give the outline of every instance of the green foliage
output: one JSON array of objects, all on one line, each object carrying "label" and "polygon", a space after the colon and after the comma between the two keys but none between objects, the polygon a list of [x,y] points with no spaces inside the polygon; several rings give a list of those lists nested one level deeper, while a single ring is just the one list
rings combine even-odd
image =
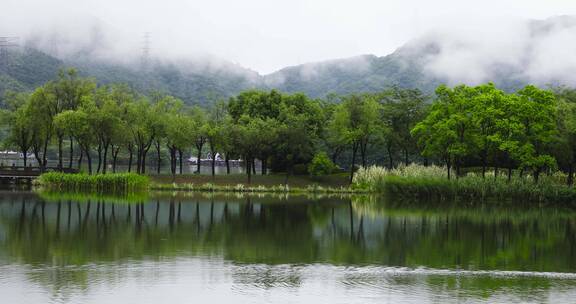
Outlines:
[{"label": "green foliage", "polygon": [[127,193],[147,190],[149,185],[149,178],[146,176],[130,173],[102,174],[93,175],[83,174],[69,174],[54,172],[41,174],[37,181],[40,186],[50,190],[95,193]]},{"label": "green foliage", "polygon": [[331,161],[325,152],[321,152],[316,154],[308,166],[308,171],[311,175],[316,176],[328,175],[334,172],[336,168],[335,164]]},{"label": "green foliage", "polygon": [[473,87],[462,85],[451,89],[442,85],[436,90],[437,100],[432,104],[429,114],[413,128],[412,133],[417,139],[425,157],[436,157],[442,160],[446,165],[448,175],[450,179],[450,168],[455,165],[458,175],[464,159],[480,155],[484,170],[490,158],[494,166],[498,166],[501,162],[511,167],[511,162],[517,163],[519,167],[534,170],[536,181],[541,170],[555,166],[555,159],[547,152],[556,135],[555,100],[553,92],[528,86],[514,94],[507,94],[497,88],[492,84]]}]

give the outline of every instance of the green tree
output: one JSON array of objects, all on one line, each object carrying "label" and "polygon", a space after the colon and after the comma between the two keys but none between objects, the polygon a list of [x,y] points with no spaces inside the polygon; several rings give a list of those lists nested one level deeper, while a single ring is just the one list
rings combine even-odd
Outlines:
[{"label": "green tree", "polygon": [[28,153],[32,146],[33,134],[33,130],[31,126],[33,125],[33,117],[29,114],[31,114],[30,108],[29,95],[25,93],[21,93],[19,94],[15,94],[7,97],[8,102],[13,103],[13,111],[9,112],[9,128],[8,143],[16,145],[23,156],[24,167],[27,167]]},{"label": "green tree", "polygon": [[446,163],[448,180],[451,178],[451,170],[453,164],[456,168],[456,176],[459,176],[463,158],[473,153],[477,148],[477,144],[476,129],[472,121],[473,104],[472,100],[476,94],[475,89],[464,85],[459,86],[451,89],[441,84],[436,91],[437,98],[433,103],[427,116],[412,129],[412,134],[417,138],[419,143],[422,148],[422,154],[427,157],[439,157]]},{"label": "green tree", "polygon": [[88,169],[89,174],[93,174],[92,163],[92,158],[91,151],[94,143],[98,141],[97,137],[95,134],[94,125],[91,123],[89,114],[80,108],[79,110],[67,110],[60,113],[54,118],[54,124],[60,129],[70,134],[75,138],[83,153],[87,157]]},{"label": "green tree", "polygon": [[344,142],[351,146],[352,158],[350,168],[350,183],[352,182],[356,163],[357,152],[360,151],[363,166],[366,166],[366,158],[368,146],[374,138],[380,127],[378,123],[380,112],[380,106],[372,96],[364,95],[365,96],[353,95],[348,97],[344,98],[343,103],[339,104],[334,113],[330,127],[338,137],[340,141]]},{"label": "green tree", "polygon": [[555,154],[557,160],[568,171],[567,182],[566,180],[567,185],[572,186],[574,183],[574,169],[576,161],[576,89],[561,87],[555,90],[557,101],[557,127],[559,134],[558,142],[555,151],[557,151]]}]

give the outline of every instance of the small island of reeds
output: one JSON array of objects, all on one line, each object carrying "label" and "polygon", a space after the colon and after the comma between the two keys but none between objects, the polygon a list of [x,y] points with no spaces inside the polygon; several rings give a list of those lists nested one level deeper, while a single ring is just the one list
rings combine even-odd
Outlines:
[{"label": "small island of reeds", "polygon": [[43,174],[37,179],[36,184],[41,187],[53,191],[78,192],[103,193],[126,193],[147,191],[150,183],[148,176],[131,173],[97,174],[91,175],[82,173],[76,174],[68,174],[56,172],[49,172]]}]

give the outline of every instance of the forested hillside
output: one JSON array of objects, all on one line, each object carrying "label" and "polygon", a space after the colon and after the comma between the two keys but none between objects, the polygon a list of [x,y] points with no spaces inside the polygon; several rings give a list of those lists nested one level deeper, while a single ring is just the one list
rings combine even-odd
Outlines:
[{"label": "forested hillside", "polygon": [[8,89],[21,91],[33,88],[55,77],[61,67],[76,67],[81,75],[93,77],[102,83],[126,83],[141,92],[161,91],[182,99],[188,104],[206,104],[222,98],[227,98],[249,88],[276,89],[289,93],[302,92],[311,97],[324,97],[331,93],[344,94],[363,92],[378,92],[387,87],[416,88],[430,95],[439,84],[456,85],[462,83],[473,85],[491,81],[507,92],[512,92],[528,84],[549,85],[574,85],[570,80],[573,74],[569,65],[557,66],[544,50],[549,49],[559,34],[576,27],[576,18],[565,16],[527,23],[525,36],[512,55],[501,57],[491,55],[492,47],[465,35],[447,38],[443,36],[430,34],[411,41],[387,56],[365,55],[288,67],[267,75],[261,75],[244,67],[221,60],[170,61],[158,58],[143,69],[140,64],[122,64],[101,59],[95,60],[89,55],[79,55],[64,59],[58,59],[31,48],[11,52],[7,61],[0,63],[0,97]]}]

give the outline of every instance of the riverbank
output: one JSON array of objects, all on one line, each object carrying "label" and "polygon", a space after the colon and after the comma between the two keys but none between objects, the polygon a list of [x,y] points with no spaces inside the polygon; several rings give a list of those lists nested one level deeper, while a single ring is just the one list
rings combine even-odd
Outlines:
[{"label": "riverbank", "polygon": [[213,177],[208,175],[185,175],[177,176],[174,182],[172,182],[172,176],[151,176],[151,184],[150,189],[157,191],[191,191],[214,192],[238,192],[261,193],[365,193],[367,190],[350,188],[345,174],[336,174],[332,175],[319,177],[314,177],[302,175],[294,176],[290,176],[287,183],[285,185],[285,175],[264,175],[254,176],[250,184],[248,184],[244,175],[218,175]]},{"label": "riverbank", "polygon": [[[246,187],[273,187],[285,184],[286,178],[285,174],[252,175],[250,184],[247,183],[246,175],[242,174],[218,175],[217,176],[192,174],[177,175],[172,181],[172,175],[150,175],[151,184],[161,185],[176,184],[192,184],[196,185],[209,184],[220,186],[232,186],[243,185]],[[291,188],[305,188],[311,185],[317,185],[323,187],[340,188],[349,186],[349,176],[345,173],[316,177],[305,175],[294,175],[289,177],[286,184]]]},{"label": "riverbank", "polygon": [[349,187],[345,173],[321,177],[299,176],[291,176],[286,184],[285,175],[277,175],[255,176],[249,185],[244,175],[218,175],[213,177],[208,175],[181,175],[176,177],[173,183],[171,175],[156,175],[148,176],[126,173],[98,175],[50,173],[45,173],[34,183],[39,187],[54,191],[109,193],[120,193],[158,191],[181,191],[185,192],[198,191],[202,192],[257,193],[327,193],[367,193],[362,189],[356,189]]}]

